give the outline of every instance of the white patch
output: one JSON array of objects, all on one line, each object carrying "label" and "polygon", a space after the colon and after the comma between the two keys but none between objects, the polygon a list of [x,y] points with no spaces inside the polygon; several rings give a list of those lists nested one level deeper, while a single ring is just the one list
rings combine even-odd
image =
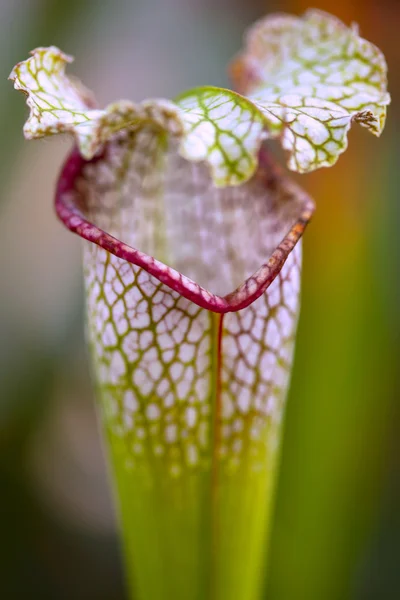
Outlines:
[{"label": "white patch", "polygon": [[162,444],[159,444],[155,445],[153,450],[155,455],[158,456],[162,456],[165,452],[164,446],[160,445]]},{"label": "white patch", "polygon": [[298,299],[297,295],[294,291],[292,285],[290,281],[285,281],[283,284],[282,289],[283,287],[284,304],[290,309],[294,312],[297,310],[297,307]]},{"label": "white patch", "polygon": [[274,350],[278,350],[280,346],[281,342],[281,335],[277,326],[275,319],[270,318],[267,325],[266,342],[269,347]]},{"label": "white patch", "polygon": [[272,308],[273,308],[279,304],[280,304],[281,300],[281,293],[279,283],[279,279],[277,278],[271,285],[268,289],[267,293],[268,303],[271,309]]},{"label": "white patch", "polygon": [[152,377],[154,381],[158,381],[161,376],[163,372],[163,367],[162,363],[158,360],[156,360],[151,363],[149,370]]},{"label": "white patch", "polygon": [[136,368],[133,374],[133,383],[137,386],[138,390],[142,396],[146,397],[150,394],[152,390],[154,385],[153,381],[149,378],[147,374],[144,370],[140,368]]},{"label": "white patch", "polygon": [[238,340],[238,344],[241,352],[245,355],[246,355],[250,348],[252,344],[252,340],[249,334],[244,333],[239,336]]},{"label": "white patch", "polygon": [[243,424],[243,420],[240,418],[235,418],[234,422],[233,420],[232,429],[233,431],[238,433],[242,431],[244,426]]},{"label": "white patch", "polygon": [[286,308],[282,306],[277,308],[276,318],[283,338],[288,338],[293,332],[293,325],[294,325],[292,316],[291,316]]},{"label": "white patch", "polygon": [[101,325],[110,318],[111,313],[110,309],[104,301],[103,299],[100,299],[95,306],[95,313],[96,311],[98,318],[99,316],[100,323]]},{"label": "white patch", "polygon": [[192,317],[197,317],[202,309],[198,306],[195,304],[191,302],[189,302],[186,309],[187,314],[191,316]]},{"label": "white patch", "polygon": [[132,429],[133,423],[133,419],[131,415],[132,414],[125,413],[123,417],[124,424],[127,430],[129,431]]},{"label": "white patch", "polygon": [[166,350],[162,352],[162,358],[164,363],[167,364],[171,362],[174,358],[175,354],[174,350],[170,349],[171,350]]},{"label": "white patch", "polygon": [[112,348],[116,346],[118,342],[113,323],[109,322],[105,326],[102,338],[103,342],[104,348]]},{"label": "white patch", "polygon": [[182,364],[178,362],[175,362],[171,365],[170,370],[170,374],[171,378],[175,381],[179,380],[183,373],[184,368]]},{"label": "white patch", "polygon": [[122,349],[129,363],[133,363],[137,360],[139,356],[138,347],[138,331],[130,331],[123,340],[122,345]]},{"label": "white patch", "polygon": [[271,415],[275,412],[277,405],[277,401],[276,397],[271,395],[272,396],[269,396],[266,402],[266,414],[270,416]]},{"label": "white patch", "polygon": [[139,346],[142,351],[144,351],[148,349],[152,344],[154,339],[153,336],[153,332],[151,331],[144,331],[140,333],[140,337]]},{"label": "white patch", "polygon": [[234,405],[230,397],[225,391],[222,396],[222,417],[225,419],[230,419],[233,415],[235,411]]},{"label": "white patch", "polygon": [[248,413],[250,407],[251,397],[250,390],[245,387],[240,390],[237,400],[237,404],[240,411],[245,414]]},{"label": "white patch", "polygon": [[223,339],[223,351],[224,357],[229,357],[230,359],[234,359],[238,356],[239,352],[239,351],[236,339],[235,339],[231,337],[228,337]]},{"label": "white patch", "polygon": [[230,314],[225,317],[225,320],[226,318],[225,324],[230,333],[234,335],[239,334],[241,331],[241,327],[238,315],[236,314]]},{"label": "white patch", "polygon": [[172,350],[175,346],[175,344],[170,334],[168,333],[162,333],[157,335],[157,342],[160,348],[164,350],[165,349]]},{"label": "white patch", "polygon": [[133,287],[127,291],[124,298],[127,309],[135,309],[136,307],[142,299],[142,295],[138,287]]},{"label": "white patch", "polygon": [[117,296],[114,291],[111,284],[109,282],[105,282],[103,286],[103,291],[107,302],[109,306],[112,306],[117,299]]},{"label": "white patch", "polygon": [[278,364],[276,369],[275,369],[273,377],[275,385],[283,389],[286,385],[288,377],[287,371],[280,366]]},{"label": "white patch", "polygon": [[143,452],[143,445],[137,442],[136,441],[133,445],[132,449],[135,455],[141,455]]},{"label": "white patch", "polygon": [[232,445],[232,449],[234,453],[239,454],[240,454],[243,448],[243,441],[240,439],[235,439]]},{"label": "white patch", "polygon": [[189,324],[189,320],[188,317],[183,317],[179,322],[177,326],[172,329],[172,335],[173,339],[176,344],[181,344],[185,338]]},{"label": "white patch", "polygon": [[259,368],[260,374],[263,380],[268,382],[272,382],[272,378],[274,369],[276,364],[276,359],[275,355],[271,352],[268,351],[263,353],[261,359]]},{"label": "white patch", "polygon": [[162,379],[159,383],[157,387],[157,394],[162,398],[170,389],[170,384],[168,380],[166,379]]},{"label": "white patch", "polygon": [[117,332],[121,336],[126,334],[129,328],[129,325],[127,319],[123,318],[120,318],[116,323],[115,321]]},{"label": "white patch", "polygon": [[155,323],[157,323],[163,319],[163,318],[166,313],[168,309],[164,304],[155,304],[153,299],[152,310],[152,318]]},{"label": "white patch", "polygon": [[252,440],[258,441],[260,438],[262,429],[260,420],[256,420],[258,421],[255,421],[250,429],[250,436]]},{"label": "white patch", "polygon": [[224,423],[221,427],[221,436],[225,439],[229,439],[231,436],[231,428],[230,424],[226,423]]},{"label": "white patch", "polygon": [[[130,286],[134,283],[135,279],[135,274],[133,270],[133,266],[132,266],[128,263],[124,263],[120,266],[119,271],[119,275],[121,278],[125,287],[126,288]],[[125,295],[131,295],[131,291],[130,291]]]},{"label": "white patch", "polygon": [[238,313],[241,315],[241,325],[240,327],[241,331],[246,331],[248,332],[252,330],[252,328],[254,320],[254,313],[251,307],[250,307]]},{"label": "white patch", "polygon": [[195,354],[195,346],[192,344],[184,343],[180,346],[179,351],[179,357],[182,362],[187,363],[193,361]]},{"label": "white patch", "polygon": [[134,412],[133,413],[137,411],[139,407],[139,403],[132,390],[129,389],[125,392],[124,397],[124,405],[127,411],[132,412]]},{"label": "white patch", "polygon": [[203,335],[203,329],[195,319],[193,322],[192,320],[191,326],[187,334],[186,338],[188,342],[195,343],[199,342]]},{"label": "white patch", "polygon": [[112,351],[112,356],[110,366],[110,371],[109,375],[111,383],[115,384],[119,384],[121,378],[126,372],[126,365],[122,355],[119,350]]},{"label": "white patch", "polygon": [[197,398],[200,402],[205,402],[208,396],[209,388],[209,382],[202,378],[200,378],[196,381],[195,386],[195,390]]},{"label": "white patch", "polygon": [[180,381],[177,385],[177,396],[182,400],[186,400],[188,394],[191,389],[192,384],[192,380],[187,377],[187,373],[186,372],[185,377],[185,378]]},{"label": "white patch", "polygon": [[[246,359],[248,363],[249,363],[252,370],[252,374],[254,375],[256,366],[258,362],[260,350],[260,345],[255,343],[252,340],[252,344],[250,346],[246,355]],[[251,380],[255,379],[252,375]]]},{"label": "white patch", "polygon": [[170,392],[165,396],[164,401],[164,406],[167,408],[169,408],[173,406],[175,402],[175,398],[172,392]]},{"label": "white patch", "polygon": [[151,323],[149,314],[146,312],[140,312],[138,306],[135,310],[128,310],[127,315],[129,319],[130,327],[132,330],[145,329],[149,327]]},{"label": "white patch", "polygon": [[128,328],[128,323],[125,317],[125,305],[121,299],[112,307],[112,317],[116,328],[119,335],[123,335],[127,332]]},{"label": "white patch", "polygon": [[167,443],[172,443],[176,442],[177,438],[177,426],[174,424],[169,424],[165,429],[165,439]]},{"label": "white patch", "polygon": [[170,467],[170,473],[173,478],[178,478],[181,474],[181,467],[179,464],[175,464]]},{"label": "white patch", "polygon": [[198,451],[196,446],[192,444],[191,444],[186,447],[186,452],[187,462],[189,466],[195,466],[198,462]]},{"label": "white patch", "polygon": [[115,278],[113,284],[113,288],[115,292],[117,295],[118,296],[122,295],[122,294],[124,291],[124,287],[121,282],[118,278]]},{"label": "white patch", "polygon": [[[154,362],[158,360],[158,354],[157,349],[153,346],[151,346],[148,350],[143,353],[142,361],[150,370],[152,367]],[[142,343],[142,338],[146,332],[144,332],[141,336],[141,341]]]},{"label": "white patch", "polygon": [[142,427],[137,427],[135,431],[136,437],[139,439],[145,439],[146,437],[146,430]]},{"label": "white patch", "polygon": [[185,412],[186,422],[189,428],[193,428],[195,426],[197,419],[197,412],[195,408],[193,407],[188,407]]},{"label": "white patch", "polygon": [[248,387],[251,387],[255,380],[256,374],[256,370],[248,367],[244,360],[240,359],[238,362],[236,367],[235,378],[239,381],[244,382],[242,383]]},{"label": "white patch", "polygon": [[156,404],[152,403],[147,406],[146,411],[147,418],[150,420],[155,420],[159,418],[160,416],[160,409]]}]

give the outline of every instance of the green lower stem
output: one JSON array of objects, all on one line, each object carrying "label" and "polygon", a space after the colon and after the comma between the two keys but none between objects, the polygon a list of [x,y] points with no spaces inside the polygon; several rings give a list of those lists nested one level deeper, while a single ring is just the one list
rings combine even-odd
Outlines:
[{"label": "green lower stem", "polygon": [[215,599],[220,600],[236,599],[241,600],[256,600],[260,598],[266,564],[266,551],[273,485],[271,480],[273,475],[270,469],[255,476],[251,474],[251,464],[244,465],[241,473],[233,477],[226,476],[222,478],[220,485],[220,497],[218,503],[219,529],[219,543],[214,565],[215,579],[214,585],[215,591]]},{"label": "green lower stem", "polygon": [[217,481],[210,462],[210,468],[199,471],[185,472],[175,479],[166,473],[161,460],[155,460],[143,465],[140,471],[127,470],[126,446],[122,439],[110,433],[108,437],[125,554],[126,568],[133,599],[141,600],[259,600],[264,575],[266,541],[268,533],[275,476],[275,451],[265,458],[264,469],[255,471],[251,458],[251,443],[248,448],[248,456],[237,470],[229,469],[222,460],[218,466]]}]

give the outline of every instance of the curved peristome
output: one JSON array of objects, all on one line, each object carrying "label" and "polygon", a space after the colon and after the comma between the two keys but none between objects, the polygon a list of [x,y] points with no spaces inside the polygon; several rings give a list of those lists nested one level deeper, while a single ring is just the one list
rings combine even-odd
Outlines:
[{"label": "curved peristome", "polygon": [[[263,150],[259,170],[252,180],[239,188],[228,188],[224,191],[214,187],[210,179],[206,185],[207,174],[204,168],[180,160],[182,170],[177,169],[175,162],[168,171],[177,175],[168,185],[163,177],[156,183],[151,156],[137,191],[132,188],[132,172],[138,167],[132,139],[125,145],[109,145],[103,155],[92,161],[84,161],[77,150],[73,152],[65,164],[58,183],[56,198],[56,213],[68,228],[83,238],[100,246],[119,258],[138,266],[181,295],[201,307],[217,313],[237,311],[248,306],[262,295],[276,277],[301,236],[314,211],[314,205],[308,195],[282,175]],[[154,234],[154,223],[165,226],[161,219],[169,204],[169,220],[172,224],[180,216],[185,220],[179,227]],[[161,255],[174,256],[179,270],[154,257]],[[221,295],[207,288],[207,284],[220,286],[224,278],[226,294]],[[116,159],[130,165],[124,173],[116,166]],[[145,181],[153,180],[150,190],[144,190]],[[184,214],[184,207],[189,199],[193,206]],[[140,250],[126,242],[136,240]],[[146,215],[138,214],[142,206],[147,211]],[[219,244],[224,245],[224,256],[220,253]],[[197,182],[203,178],[202,184],[196,190]],[[201,244],[204,235],[208,238]],[[139,220],[135,227],[134,218]]]}]

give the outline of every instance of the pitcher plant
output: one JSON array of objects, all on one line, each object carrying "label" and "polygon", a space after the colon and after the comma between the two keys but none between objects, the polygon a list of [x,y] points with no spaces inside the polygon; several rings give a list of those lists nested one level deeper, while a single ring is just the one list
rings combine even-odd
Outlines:
[{"label": "pitcher plant", "polygon": [[15,87],[26,95],[30,114],[23,131],[29,139],[61,133],[74,134],[76,145],[63,166],[56,190],[55,211],[65,226],[82,237],[87,308],[87,334],[101,421],[107,442],[131,595],[139,600],[256,600],[261,597],[287,387],[289,382],[299,308],[302,235],[314,211],[313,201],[276,163],[267,149],[271,139],[279,141],[287,156],[287,166],[298,174],[333,165],[347,146],[347,135],[352,123],[359,123],[378,137],[383,129],[389,96],[386,90],[386,63],[380,50],[329,14],[313,10],[300,17],[274,14],[253,25],[246,37],[245,47],[230,67],[235,90],[202,86],[183,93],[174,100],[118,101],[101,110],[80,82],[65,75],[65,66],[73,60],[56,47],[36,48],[28,60],[17,64],[10,75]]}]

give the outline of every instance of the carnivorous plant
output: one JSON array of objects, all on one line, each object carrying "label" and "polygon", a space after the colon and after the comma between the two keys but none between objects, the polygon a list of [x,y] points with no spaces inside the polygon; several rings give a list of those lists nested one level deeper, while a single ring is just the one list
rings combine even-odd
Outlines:
[{"label": "carnivorous plant", "polygon": [[63,166],[56,191],[56,213],[65,226],[82,237],[86,287],[88,337],[98,401],[112,469],[131,591],[140,600],[253,600],[260,599],[286,395],[290,375],[299,306],[302,234],[314,211],[313,201],[270,156],[268,143],[277,139],[286,153],[288,169],[301,173],[333,165],[346,147],[350,125],[358,123],[377,136],[383,129],[389,96],[386,90],[386,63],[380,50],[329,14],[313,10],[300,17],[274,14],[253,25],[246,38],[245,47],[231,66],[233,90],[204,86],[181,93],[175,100],[155,99],[137,103],[121,100],[99,109],[90,94],[77,80],[66,77],[65,66],[73,60],[56,47],[37,48],[28,59],[15,66],[10,77],[27,98],[30,114],[23,131],[29,139],[61,133],[73,134],[76,144]]}]

